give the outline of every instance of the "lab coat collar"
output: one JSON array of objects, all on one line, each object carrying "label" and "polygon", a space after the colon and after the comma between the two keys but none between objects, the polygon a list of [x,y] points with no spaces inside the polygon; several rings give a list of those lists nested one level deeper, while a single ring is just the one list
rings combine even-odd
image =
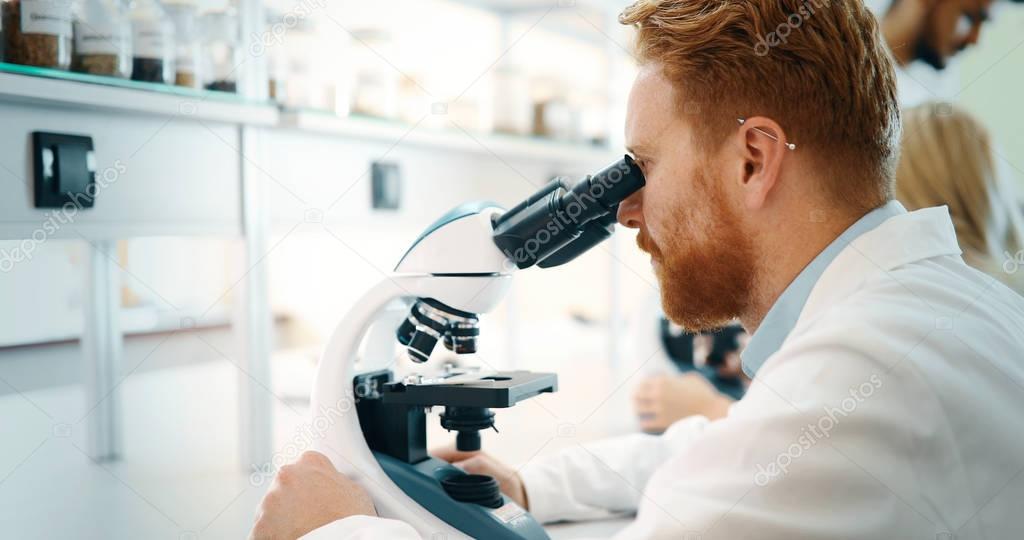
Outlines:
[{"label": "lab coat collar", "polygon": [[[947,207],[931,208],[908,213],[901,203],[894,200],[869,212],[843,232],[805,267],[783,292],[769,311],[742,354],[742,369],[752,379],[769,357],[779,350],[796,325],[816,289],[829,289],[861,282],[850,278],[853,272],[860,273],[881,269],[885,271],[905,263],[942,254],[960,254]],[[836,283],[836,270],[829,281],[821,278],[833,266],[842,268],[843,279]]]}]

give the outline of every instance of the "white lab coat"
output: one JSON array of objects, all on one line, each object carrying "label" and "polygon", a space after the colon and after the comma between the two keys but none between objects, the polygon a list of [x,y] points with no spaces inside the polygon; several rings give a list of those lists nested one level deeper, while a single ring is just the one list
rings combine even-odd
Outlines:
[{"label": "white lab coat", "polygon": [[[963,263],[946,208],[933,208],[894,216],[847,245],[818,279],[791,333],[759,370],[746,396],[720,421],[695,416],[676,423],[662,436],[637,434],[576,447],[528,462],[521,470],[533,514],[542,521],[593,519],[615,513],[636,513],[636,518],[616,538],[729,539],[1007,539],[1024,537],[1024,299]],[[356,516],[337,521],[307,535],[313,539],[372,538],[419,539],[413,528],[393,520]]]}]

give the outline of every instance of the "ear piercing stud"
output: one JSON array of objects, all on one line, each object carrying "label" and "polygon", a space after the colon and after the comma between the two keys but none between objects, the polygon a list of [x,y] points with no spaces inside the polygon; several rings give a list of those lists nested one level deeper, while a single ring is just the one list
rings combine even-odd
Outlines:
[{"label": "ear piercing stud", "polygon": [[[756,127],[753,129],[779,143],[778,137],[760,128]],[[792,151],[796,149],[796,144],[792,143],[785,143],[785,145],[788,149]],[[746,120],[745,118],[737,118],[738,122],[741,126],[745,124]]]}]

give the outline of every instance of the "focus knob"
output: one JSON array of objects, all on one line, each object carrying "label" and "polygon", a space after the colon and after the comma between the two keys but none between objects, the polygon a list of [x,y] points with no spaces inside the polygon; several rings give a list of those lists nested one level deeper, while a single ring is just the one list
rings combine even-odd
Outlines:
[{"label": "focus knob", "polygon": [[502,506],[503,500],[498,482],[492,477],[488,475],[469,474],[456,475],[443,479],[441,483],[446,493],[456,501],[476,504],[491,508],[498,508]]}]

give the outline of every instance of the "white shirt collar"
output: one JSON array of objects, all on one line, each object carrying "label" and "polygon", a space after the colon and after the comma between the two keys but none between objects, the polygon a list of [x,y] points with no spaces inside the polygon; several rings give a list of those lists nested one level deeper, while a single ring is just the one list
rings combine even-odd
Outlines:
[{"label": "white shirt collar", "polygon": [[753,378],[766,360],[780,348],[796,324],[811,292],[821,276],[837,256],[854,240],[875,228],[890,218],[907,212],[901,203],[894,200],[867,213],[842,233],[810,262],[790,284],[775,302],[750,340],[742,354],[742,367],[747,376]]}]

